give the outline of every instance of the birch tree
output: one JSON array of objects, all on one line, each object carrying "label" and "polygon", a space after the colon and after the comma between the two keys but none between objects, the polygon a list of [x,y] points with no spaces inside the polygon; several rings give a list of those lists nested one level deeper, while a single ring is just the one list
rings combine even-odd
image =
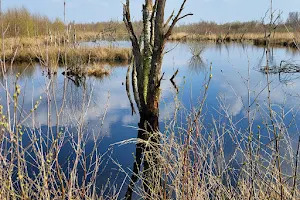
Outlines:
[{"label": "birch tree", "polygon": [[[132,80],[133,92],[135,97],[135,101],[141,118],[145,118],[149,122],[153,122],[152,118],[157,118],[159,114],[158,112],[160,95],[160,85],[163,77],[162,70],[162,64],[164,53],[165,45],[173,30],[178,21],[192,14],[181,15],[187,0],[183,0],[180,9],[176,15],[173,13],[165,22],[165,10],[166,0],[155,0],[154,5],[152,0],[145,0],[143,7],[143,30],[142,34],[139,38],[135,32],[132,24],[130,10],[130,0],[126,0],[124,7],[123,19],[129,34],[132,45],[133,57]],[[158,126],[153,126],[155,124],[150,123],[155,130]]]},{"label": "birch tree", "polygon": [[[123,7],[123,20],[126,26],[132,45],[133,56],[132,77],[131,76],[134,100],[139,111],[140,118],[138,138],[148,141],[150,140],[154,144],[159,142],[159,120],[160,85],[163,78],[162,67],[165,46],[176,24],[182,19],[192,14],[191,13],[182,15],[187,0],[183,0],[177,13],[173,12],[168,18],[165,18],[165,14],[166,0],[145,0],[143,6],[143,30],[141,35],[137,36],[132,24],[130,8],[130,0],[127,0]],[[139,143],[136,150],[136,159],[133,170],[134,174],[131,181],[126,197],[130,200],[134,184],[138,180],[136,175],[139,170],[141,163],[141,159],[143,152],[155,152],[155,150],[146,145]],[[143,166],[143,168],[148,174],[151,174],[150,168],[153,168],[153,161],[151,165],[149,161],[145,156]],[[150,192],[152,184],[150,180],[146,178],[144,186],[146,192]],[[127,87],[127,92],[133,111],[135,110]],[[127,86],[129,81],[130,69],[127,74]],[[150,157],[155,157],[155,155],[147,154]]]}]

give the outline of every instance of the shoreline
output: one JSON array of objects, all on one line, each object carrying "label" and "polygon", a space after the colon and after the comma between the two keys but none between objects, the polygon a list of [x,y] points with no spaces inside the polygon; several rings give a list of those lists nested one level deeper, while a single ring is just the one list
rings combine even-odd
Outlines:
[{"label": "shoreline", "polygon": [[128,63],[131,59],[131,49],[129,48],[98,47],[82,47],[80,46],[63,48],[65,47],[44,46],[22,47],[18,46],[5,50],[5,58],[6,62],[23,63],[39,63],[45,66],[49,67],[68,64],[69,65],[74,65],[89,64],[93,63],[102,62],[123,63],[126,62]]},{"label": "shoreline", "polygon": [[[267,44],[267,40],[264,35],[263,33],[243,33],[231,34],[233,33],[225,34],[205,34],[207,35],[199,34],[191,34],[184,32],[174,33],[171,37],[170,35],[169,41],[212,41],[216,43],[236,42],[241,43],[245,42],[249,42],[256,46],[260,46],[265,45]],[[272,35],[270,41],[270,45],[275,46],[289,47],[297,49],[299,49],[298,43],[299,44],[297,37],[294,33],[274,33],[276,34]]]}]

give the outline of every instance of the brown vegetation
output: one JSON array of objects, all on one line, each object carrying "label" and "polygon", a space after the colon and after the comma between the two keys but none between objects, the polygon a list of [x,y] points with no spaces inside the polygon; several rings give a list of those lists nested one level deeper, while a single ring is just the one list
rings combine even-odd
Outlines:
[{"label": "brown vegetation", "polygon": [[233,41],[238,42],[245,42],[243,41],[251,42],[255,45],[264,45],[268,43],[275,46],[284,46],[295,47],[299,40],[299,29],[292,20],[290,16],[286,23],[278,22],[279,16],[276,18],[273,17],[271,24],[270,22],[266,23],[263,18],[262,21],[243,22],[237,22],[221,24],[217,24],[213,22],[202,22],[185,25],[180,26],[176,28],[176,32],[168,39],[173,40],[210,40],[216,42],[229,42]]},{"label": "brown vegetation", "polygon": [[89,76],[93,76],[97,78],[101,78],[105,76],[109,76],[110,74],[110,70],[104,66],[102,65],[95,65],[93,66],[88,68],[87,71],[87,75]]},{"label": "brown vegetation", "polygon": [[[241,33],[219,34],[215,34],[213,33],[204,35],[198,34],[191,34],[184,32],[177,32],[179,33],[174,33],[169,39],[169,40],[180,41],[185,41],[190,40],[199,41],[228,42],[251,42],[255,45],[265,45],[267,41],[267,40],[264,33]],[[277,33],[272,35],[270,40],[270,44],[274,46],[280,46],[295,47],[295,43],[299,42],[298,41],[298,34],[296,33],[282,32],[281,33]]]},{"label": "brown vegetation", "polygon": [[[237,123],[229,113],[225,103],[220,99],[219,115],[208,124],[205,120],[205,103],[212,77],[211,70],[203,86],[199,104],[189,112],[182,107],[187,119],[182,122],[177,118],[185,119],[180,109],[181,103],[175,98],[174,119],[165,127],[163,135],[159,130],[160,84],[163,78],[162,63],[164,46],[180,17],[186,1],[183,1],[181,8],[171,24],[165,30],[164,15],[165,0],[157,0],[153,10],[149,0],[143,10],[145,18],[144,39],[145,48],[141,49],[131,23],[129,5],[129,0],[124,6],[124,20],[129,30],[130,38],[134,46],[135,60],[132,70],[132,88],[136,103],[140,113],[140,119],[134,168],[126,198],[131,199],[133,192],[145,199],[286,199],[299,199],[298,159],[299,155],[300,139],[295,153],[288,130],[291,124],[286,124],[286,113],[274,110],[270,96],[270,83],[268,79],[268,101],[266,109],[255,100],[253,107],[250,101],[242,107],[247,115]],[[0,172],[0,199],[120,199],[120,193],[113,187],[110,191],[110,181],[102,188],[98,188],[97,182],[104,157],[98,150],[100,135],[86,129],[85,116],[89,107],[89,91],[82,87],[82,104],[76,120],[72,117],[65,119],[71,113],[63,113],[69,106],[76,111],[71,99],[67,98],[67,88],[63,91],[62,103],[57,105],[57,84],[51,79],[45,92],[46,100],[32,98],[32,109],[23,110],[22,90],[18,84],[18,74],[11,81],[6,70],[6,63],[2,62],[3,88],[6,95],[5,110],[0,104],[0,145],[1,153]],[[21,45],[13,39],[2,57],[11,62],[39,62],[47,66],[57,63],[62,64],[81,65],[101,61],[128,61],[132,57],[129,49],[79,47],[47,45],[42,42],[35,45]],[[57,128],[48,127],[47,138],[36,120],[41,102],[47,103],[47,123]],[[70,154],[66,171],[59,161],[64,145],[71,146]],[[110,73],[100,66],[83,70],[89,74],[98,77]],[[232,33],[226,34],[212,33],[208,34],[217,41],[231,41]],[[261,32],[246,36],[251,41],[261,39]],[[264,123],[254,127],[254,119],[260,113]],[[203,49],[191,47],[194,55],[199,56]],[[65,128],[63,122],[67,120],[74,120],[71,127]],[[231,143],[232,154],[228,157],[224,152]],[[241,121],[247,126],[244,130],[237,126]],[[285,39],[286,35],[276,35],[272,38]],[[92,144],[91,153],[87,151],[87,144]],[[106,112],[100,121],[102,129]],[[251,89],[245,87],[250,99]],[[67,87],[67,82],[63,82],[63,89]],[[291,170],[282,170],[285,165]],[[190,34],[180,33],[188,38]],[[155,13],[155,18],[151,17],[151,12]],[[129,144],[132,140],[121,142]],[[269,133],[266,137],[262,131]],[[155,37],[151,38],[152,30]],[[250,82],[250,75],[246,81]],[[81,176],[80,171],[85,172]]]},{"label": "brown vegetation", "polygon": [[27,9],[23,7],[24,8],[15,8],[9,9],[5,12],[4,12],[2,16],[3,22],[4,27],[6,28],[7,26],[6,36],[9,37],[15,37],[19,36],[28,37],[34,37],[44,35],[48,35],[52,30],[53,34],[56,33],[63,33],[65,29],[65,27],[63,23],[58,17],[55,21],[51,21],[48,17],[36,14],[34,14],[30,13]]},{"label": "brown vegetation", "polygon": [[[16,9],[8,9],[3,15],[4,22],[4,26],[9,28],[6,33],[6,37],[13,37],[32,38],[28,40],[23,40],[24,45],[27,46],[32,42],[33,38],[38,38],[40,43],[46,43],[48,39],[54,43],[61,44],[65,41],[70,42],[103,40],[119,40],[130,39],[125,25],[120,21],[115,21],[91,23],[70,23],[65,26],[59,18],[53,21],[44,16],[31,14],[29,11],[24,8]],[[263,45],[266,41],[266,31],[268,24],[263,21],[236,22],[221,24],[206,21],[178,26],[174,27],[174,34],[168,39],[173,40],[210,40],[218,42],[227,41],[225,42],[235,41],[237,42],[248,41],[252,42],[256,45]],[[276,26],[276,33],[270,42],[272,45],[289,46],[294,47],[294,44],[299,42],[299,31],[298,22],[299,14],[295,13],[290,13],[286,23],[278,23]],[[142,21],[133,21],[132,25],[137,35],[141,35],[143,28]],[[68,28],[68,36],[63,38],[67,26]],[[76,35],[76,41],[74,41],[74,35]]]},{"label": "brown vegetation", "polygon": [[[130,48],[122,48],[100,47],[86,47],[66,48],[50,46],[48,47],[34,46],[25,48],[20,46],[9,49],[5,52],[6,56],[6,61],[12,61],[14,58],[14,62],[39,62],[48,66],[51,66],[51,63],[63,64],[70,63],[76,61],[80,61],[81,64],[86,64],[94,62],[100,62],[102,61],[123,63],[130,60],[131,56]],[[16,50],[17,54],[15,55]]]},{"label": "brown vegetation", "polygon": [[[6,37],[21,37],[34,38],[42,36],[51,36],[54,38],[58,38],[66,33],[66,28],[68,28],[70,34],[77,33],[77,39],[80,40],[109,39],[122,39],[128,38],[127,30],[122,21],[117,21],[102,22],[92,23],[81,23],[77,24],[73,23],[74,22],[65,25],[62,20],[58,18],[53,21],[48,18],[48,17],[37,14],[30,13],[27,9],[23,7],[24,8],[15,8],[9,9],[3,13],[2,18],[4,27],[7,28]],[[141,32],[141,22],[135,22],[134,25],[139,32]]]}]

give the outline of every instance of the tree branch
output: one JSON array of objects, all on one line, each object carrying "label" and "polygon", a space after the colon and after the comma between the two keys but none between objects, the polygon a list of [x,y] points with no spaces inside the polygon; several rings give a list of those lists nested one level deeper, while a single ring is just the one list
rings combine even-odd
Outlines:
[{"label": "tree branch", "polygon": [[160,87],[161,86],[161,82],[163,79],[165,73],[163,73],[161,77],[158,82],[158,83],[156,87],[156,89]]},{"label": "tree branch", "polygon": [[170,81],[173,81],[174,79],[177,75],[179,71],[179,69],[176,70],[176,71],[170,79]]},{"label": "tree branch", "polygon": [[155,27],[154,25],[155,21],[155,17],[157,6],[159,0],[155,0],[155,3],[153,7],[153,10],[151,18],[151,37],[150,42],[151,40],[151,45],[153,48],[154,42],[154,27]]},{"label": "tree branch", "polygon": [[[126,90],[127,96],[129,100],[131,106],[132,114],[133,116],[136,112],[134,106],[133,101],[130,94],[130,75],[131,65],[129,65],[126,76]],[[133,62],[132,63],[133,65]]]},{"label": "tree branch", "polygon": [[190,13],[183,15],[183,16],[178,18],[177,21],[177,22],[186,17],[194,15],[192,14],[194,13]]},{"label": "tree branch", "polygon": [[176,16],[173,20],[172,23],[169,28],[164,38],[166,39],[169,38],[169,37],[171,34],[173,30],[173,29],[178,21],[188,16],[193,15],[192,13],[187,14],[181,17],[180,16],[182,12],[187,1],[188,0],[184,0],[182,3],[180,8]]},{"label": "tree branch", "polygon": [[132,86],[134,98],[135,101],[139,111],[140,113],[142,110],[142,108],[140,99],[139,94],[137,73],[136,66],[133,60],[132,69]]},{"label": "tree branch", "polygon": [[123,20],[124,22],[130,37],[130,39],[132,42],[133,47],[134,49],[138,49],[139,51],[139,45],[137,37],[133,28],[133,26],[131,20],[130,11],[130,7],[129,0],[126,0],[126,4],[123,4]]},{"label": "tree branch", "polygon": [[167,26],[172,19],[175,13],[174,9],[172,13],[166,22],[165,23],[164,28]]}]

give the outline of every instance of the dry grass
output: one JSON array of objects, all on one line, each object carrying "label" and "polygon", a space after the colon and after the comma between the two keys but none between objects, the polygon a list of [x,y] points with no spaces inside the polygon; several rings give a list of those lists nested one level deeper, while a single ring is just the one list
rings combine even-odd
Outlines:
[{"label": "dry grass", "polygon": [[[288,129],[289,124],[285,125],[286,113],[273,110],[270,104],[265,106],[260,102],[254,102],[255,108],[245,104],[244,113],[248,113],[247,118],[234,120],[228,111],[227,105],[220,99],[219,115],[212,119],[212,124],[207,124],[202,110],[205,106],[204,102],[209,86],[209,82],[205,84],[203,103],[190,111],[182,107],[175,97],[175,110],[174,119],[167,123],[164,134],[151,135],[160,138],[160,142],[138,140],[133,142],[141,143],[146,147],[143,158],[150,167],[146,172],[142,170],[138,172],[137,176],[151,191],[146,193],[142,184],[137,183],[133,192],[146,199],[185,199],[189,200],[216,199],[300,199],[299,184],[298,151],[293,148]],[[110,186],[111,182],[101,188],[97,187],[97,180],[100,175],[99,169],[103,164],[103,154],[98,153],[99,135],[93,134],[95,130],[89,130],[84,120],[89,106],[91,92],[82,87],[82,98],[73,98],[82,100],[79,110],[69,100],[64,90],[61,104],[57,102],[58,98],[55,91],[60,90],[53,79],[49,79],[43,95],[48,98],[32,99],[33,104],[31,110],[24,110],[22,100],[22,89],[18,84],[18,75],[8,81],[8,75],[4,73],[1,88],[8,98],[0,106],[0,183],[0,199],[121,199],[120,194],[118,190]],[[47,66],[58,64],[82,65],[86,63],[101,62],[129,61],[131,56],[130,49],[75,47],[65,49],[61,47],[50,45],[45,47],[44,42],[35,45],[21,45],[12,41],[7,41],[11,47],[5,51],[7,61],[16,62],[39,62]],[[47,124],[53,124],[57,129],[48,128],[46,132],[42,131],[37,116],[41,102],[45,103],[48,108],[47,113]],[[100,77],[110,73],[102,65],[96,65],[87,69],[88,75]],[[74,156],[68,162],[67,170],[62,167],[59,158],[67,144],[70,148],[70,155]],[[177,36],[201,40],[217,40],[224,36],[212,35],[208,36],[192,35],[182,33]],[[256,118],[258,113],[266,124],[254,125],[252,119]],[[260,39],[261,34],[250,34],[243,36],[249,40]],[[66,105],[77,111],[78,116],[74,116],[66,111]],[[73,125],[67,129],[62,125],[65,120],[71,121]],[[273,37],[279,41],[289,36],[277,34]],[[247,128],[243,129],[237,126],[241,120],[247,124]],[[99,121],[100,131],[104,122],[104,117]],[[276,141],[281,145],[280,151],[275,148]],[[228,156],[226,151],[229,146],[233,152]],[[201,53],[202,49],[196,49],[195,54]],[[281,171],[285,166],[289,166],[289,170]],[[238,36],[228,35],[233,40]],[[88,150],[87,145],[91,145],[93,150]],[[268,135],[262,135],[262,131],[267,131]],[[180,110],[184,110],[184,115],[180,115]],[[68,87],[66,81],[62,88]],[[186,120],[179,122],[178,118]]]},{"label": "dry grass", "polygon": [[[62,88],[66,88],[61,96],[57,97],[57,92],[62,90],[53,79],[49,79],[47,83],[47,88],[42,92],[40,97],[32,97],[33,106],[28,110],[23,108],[22,101],[26,92],[18,84],[19,74],[11,78],[13,85],[8,85],[9,77],[4,72],[2,89],[3,93],[7,94],[7,101],[1,101],[0,112],[0,199],[80,199],[119,199],[119,193],[110,186],[114,183],[107,179],[107,184],[100,188],[98,186],[98,178],[101,173],[100,168],[105,168],[105,164],[103,156],[109,152],[98,153],[98,148],[101,141],[100,132],[102,125],[98,126],[100,130],[87,130],[85,122],[85,114],[89,108],[90,99],[90,91],[85,87],[79,88],[80,98],[68,90],[68,81],[64,81]],[[42,103],[54,106],[47,110],[46,116],[48,116],[46,124],[53,124],[53,126],[48,126],[46,131],[41,129],[38,120],[37,114]],[[63,161],[59,158],[63,151],[68,151],[68,155]],[[104,124],[105,112],[104,110],[103,118],[99,120],[99,124]],[[60,99],[63,103],[56,103]],[[73,95],[76,98],[68,98]],[[90,148],[86,148],[88,143]]]},{"label": "dry grass", "polygon": [[[285,172],[285,174],[281,174],[275,164],[274,158],[275,152],[267,153],[270,149],[265,148],[261,142],[255,139],[252,141],[255,153],[251,156],[247,148],[249,140],[247,140],[248,134],[245,132],[243,133],[236,129],[231,130],[230,124],[223,126],[214,120],[214,128],[206,126],[202,123],[196,126],[197,130],[190,132],[186,129],[180,130],[183,127],[172,124],[166,132],[160,134],[160,144],[155,144],[150,141],[137,140],[138,143],[143,143],[149,150],[144,152],[145,158],[150,165],[149,173],[141,170],[138,174],[139,179],[150,188],[151,193],[146,193],[142,185],[138,183],[135,187],[134,192],[144,199],[187,199],[191,200],[216,199],[224,200],[229,199],[239,200],[244,199],[279,199],[300,199],[299,184],[294,189],[292,184],[293,178],[293,172]],[[291,162],[287,159],[297,159],[294,155],[288,154],[281,157],[283,162]],[[229,148],[234,151],[229,155],[224,152]],[[280,174],[284,179],[283,183],[279,181]],[[284,189],[281,198],[281,187]],[[231,148],[227,145],[232,143]],[[282,152],[282,155],[289,150]],[[229,137],[232,141],[228,141]],[[257,148],[261,145],[261,149]]]},{"label": "dry grass", "polygon": [[[190,109],[184,107],[175,96],[175,111],[174,118],[167,122],[163,133],[153,133],[145,140],[139,137],[136,141],[137,149],[143,147],[142,161],[143,165],[135,175],[142,182],[137,182],[134,187],[130,186],[134,193],[144,199],[185,199],[189,200],[218,199],[222,200],[267,199],[271,200],[294,199],[300,199],[299,166],[298,168],[300,140],[298,128],[296,138],[291,137],[290,127],[298,127],[294,113],[298,113],[298,109],[290,110],[293,118],[290,123],[285,123],[287,116],[284,112],[284,105],[279,109],[273,109],[270,86],[268,86],[268,101],[255,101],[251,107],[250,92],[242,112],[247,116],[241,119],[234,119],[228,111],[228,106],[224,99],[220,98],[216,116],[212,115],[204,109],[206,105],[205,101],[210,82],[208,78],[201,96],[202,102],[194,108]],[[133,139],[119,143],[124,145],[133,142]],[[262,122],[255,122],[255,118],[262,119]],[[245,90],[251,91],[246,85]],[[245,125],[242,129],[239,124]],[[157,143],[154,138],[159,138]],[[211,119],[207,122],[207,117]]]},{"label": "dry grass", "polygon": [[87,41],[104,40],[125,40],[129,39],[129,37],[127,31],[123,32],[109,33],[105,33],[105,30],[98,32],[93,31],[87,32],[78,32],[78,41]]},{"label": "dry grass", "polygon": [[123,63],[130,60],[131,56],[131,52],[129,48],[122,48],[100,47],[86,47],[66,48],[50,46],[49,47],[41,46],[35,46],[27,48],[22,47],[19,46],[5,51],[6,57],[6,61],[10,62],[12,61],[21,63],[23,62],[27,63],[34,62],[39,62],[46,66],[50,67],[57,64],[61,65],[63,64],[75,62],[80,62],[80,64],[86,64],[94,62],[101,62],[105,61],[108,62],[112,62]]},{"label": "dry grass", "polygon": [[[210,40],[216,42],[221,41],[219,42],[225,41],[229,42],[231,41],[235,41],[239,42],[246,41],[253,42],[253,44],[257,45],[261,45],[265,44],[266,41],[265,36],[263,33],[249,33],[241,34],[243,33],[231,34],[233,33],[227,34],[222,33],[218,34],[208,34],[204,35],[198,34],[191,34],[183,32],[179,32],[181,33],[175,33],[168,39],[177,41],[182,40],[192,40],[201,41]],[[271,36],[270,44],[274,45],[287,46],[294,47],[295,45],[293,44],[298,43],[299,36],[298,38],[299,34],[295,33],[282,32],[280,33],[276,33],[272,35]]]},{"label": "dry grass", "polygon": [[[145,199],[185,199],[189,200],[216,199],[226,200],[231,199],[300,199],[297,162],[299,154],[291,145],[291,139],[285,121],[286,114],[261,104],[250,111],[248,118],[243,119],[249,126],[242,130],[228,113],[226,103],[220,99],[219,116],[213,117],[211,124],[207,124],[205,114],[201,111],[205,106],[205,101],[190,111],[182,107],[179,101],[175,98],[175,111],[174,118],[166,123],[165,131],[151,136],[148,142],[141,139],[125,141],[121,144],[136,142],[145,147],[143,158],[150,167],[147,171],[142,170],[138,172],[137,177],[152,191],[146,193],[140,181],[134,187],[134,192]],[[10,103],[0,106],[0,182],[0,199],[122,199],[118,189],[111,187],[112,181],[101,188],[97,188],[97,179],[100,175],[100,166],[104,164],[103,157],[97,150],[99,140],[92,130],[85,132],[85,126],[84,115],[89,106],[89,91],[82,87],[82,107],[79,105],[79,117],[66,119],[64,113],[67,105],[74,109],[67,96],[62,97],[63,103],[52,108],[47,115],[51,117],[55,113],[56,119],[49,118],[49,123],[55,123],[57,130],[50,128],[47,133],[41,131],[35,114],[38,113],[41,102],[47,103],[47,99],[33,99],[34,104],[30,111],[22,110],[22,89],[18,85],[18,74],[14,82]],[[69,160],[68,169],[64,170],[59,161],[59,156],[66,145],[72,146],[69,153],[73,157]],[[57,99],[55,92],[58,88],[54,81],[49,79],[49,88],[45,89],[45,96],[50,99]],[[252,120],[258,114],[267,123],[256,127]],[[69,129],[65,129],[62,122],[69,119],[74,125]],[[206,82],[201,99],[205,99],[209,88],[209,82]],[[97,69],[89,69],[91,73],[106,73],[100,65]],[[274,144],[279,139],[281,147],[279,152],[274,148]],[[88,153],[86,144],[93,145],[92,153]],[[154,143],[151,137],[160,137],[160,143]],[[275,164],[279,154],[281,160],[279,165]],[[2,109],[11,108],[12,114]],[[289,170],[281,171],[285,166],[289,166]],[[281,136],[274,139],[273,133]],[[228,156],[227,148],[232,150]],[[244,107],[246,114],[249,107]],[[274,121],[281,126],[274,126]],[[3,91],[9,92],[8,87]],[[269,133],[264,136],[263,131]],[[30,173],[33,168],[35,174]],[[103,120],[98,123],[103,124]]]},{"label": "dry grass", "polygon": [[[224,200],[231,199],[300,199],[298,170],[297,166],[299,153],[291,146],[292,142],[285,121],[286,113],[273,110],[271,106],[256,102],[257,107],[245,106],[243,111],[249,114],[247,118],[234,120],[228,111],[226,103],[219,99],[220,103],[218,111],[219,115],[212,118],[211,123],[207,125],[205,112],[201,112],[205,107],[205,101],[210,81],[207,81],[203,90],[203,102],[194,109],[190,110],[183,108],[176,97],[174,118],[166,123],[165,132],[150,136],[151,140],[145,141],[141,139],[125,141],[121,143],[136,142],[145,147],[143,158],[150,167],[146,171],[140,170],[137,175],[142,182],[147,185],[151,192],[145,192],[142,184],[138,182],[135,187],[134,192],[145,199],[185,199],[189,200],[218,199]],[[89,106],[90,91],[83,87],[81,93],[84,98],[74,98],[77,100],[82,99],[82,104],[79,108],[78,116],[68,119],[64,117],[72,114],[64,113],[67,105],[76,110],[66,93],[63,93],[62,103],[54,106],[47,111],[48,124],[54,123],[58,130],[48,127],[47,134],[40,129],[40,125],[36,118],[41,102],[52,105],[50,99],[54,101],[58,98],[55,91],[60,90],[53,79],[49,81],[48,86],[45,90],[45,99],[32,99],[33,104],[31,110],[22,110],[22,89],[18,85],[18,75],[10,82],[14,82],[13,87],[3,86],[8,95],[9,102],[0,107],[0,181],[4,184],[0,184],[0,199],[122,199],[118,190],[110,186],[111,182],[101,188],[97,188],[97,180],[100,176],[99,167],[104,164],[103,155],[98,152],[99,138],[93,134],[95,130],[90,130],[86,127],[85,114]],[[58,160],[66,145],[72,146],[69,152],[73,159],[68,160],[68,167],[65,171]],[[252,121],[259,113],[265,124],[256,125]],[[106,73],[100,65],[98,69],[89,69],[91,73]],[[73,125],[67,130],[62,123],[66,120],[70,120]],[[273,147],[277,140],[281,145],[280,151]],[[237,123],[247,123],[247,128],[241,129]],[[160,143],[153,143],[152,137],[160,137]],[[87,151],[87,145],[93,145],[92,152]],[[12,112],[7,112],[2,109],[10,108]],[[232,151],[228,155],[228,147]],[[278,165],[277,157],[281,157]],[[104,119],[98,123],[104,124]],[[35,174],[30,173],[33,168]],[[282,172],[285,166],[289,167]],[[52,114],[57,115],[53,119]],[[3,82],[7,81],[6,77]]]},{"label": "dry grass", "polygon": [[111,72],[110,71],[108,68],[102,65],[95,65],[93,66],[88,68],[87,71],[87,75],[89,76],[93,76],[99,78],[101,78],[105,76],[109,76]]}]

